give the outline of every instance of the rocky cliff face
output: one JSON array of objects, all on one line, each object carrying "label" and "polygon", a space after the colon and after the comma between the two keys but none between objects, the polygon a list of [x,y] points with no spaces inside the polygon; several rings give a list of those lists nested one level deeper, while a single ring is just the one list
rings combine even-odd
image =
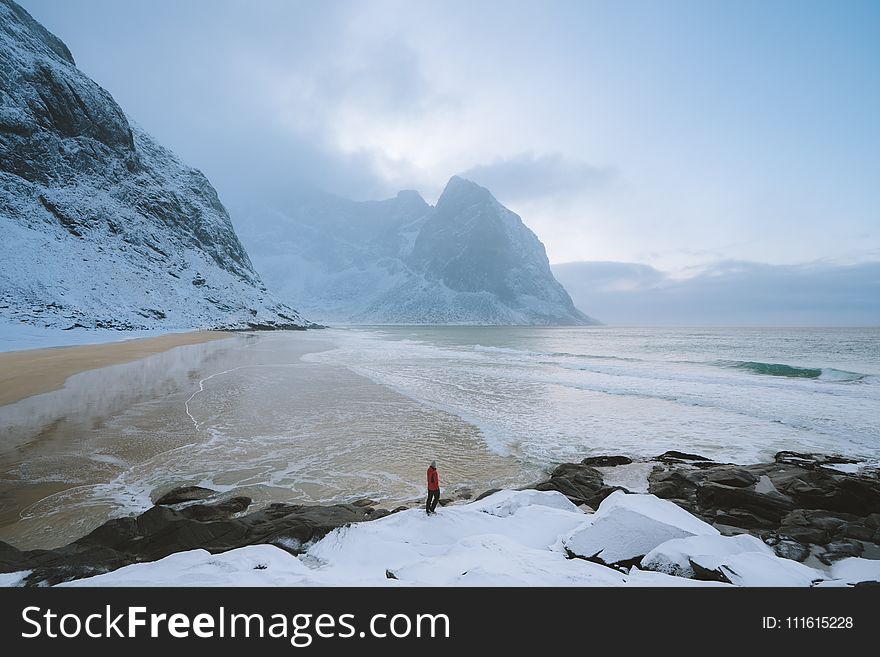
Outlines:
[{"label": "rocky cliff face", "polygon": [[268,293],[234,231],[229,217],[209,181],[198,171],[187,166],[129,120],[110,94],[78,70],[67,47],[11,0],[0,0],[0,232],[0,316],[11,320],[65,328],[71,326],[131,328],[289,326],[306,325],[300,316]]},{"label": "rocky cliff face", "polygon": [[265,279],[286,299],[299,305],[319,320],[361,323],[542,325],[595,323],[575,308],[564,288],[553,277],[543,245],[517,215],[500,204],[486,189],[464,179],[453,176],[435,207],[428,204],[414,191],[403,191],[395,199],[360,203],[318,194],[304,196],[296,207],[277,212],[256,214],[240,227],[243,239]]}]

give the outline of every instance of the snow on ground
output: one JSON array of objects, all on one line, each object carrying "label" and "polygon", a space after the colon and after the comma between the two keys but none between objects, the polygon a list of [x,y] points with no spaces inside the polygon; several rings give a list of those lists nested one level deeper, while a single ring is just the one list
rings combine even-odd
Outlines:
[{"label": "snow on ground", "polygon": [[574,532],[563,541],[566,548],[575,555],[586,558],[597,558],[608,564],[628,561],[642,556],[668,540],[696,535],[718,535],[719,531],[673,503],[651,495],[627,494],[622,491],[615,491],[604,500],[595,513],[591,524]]},{"label": "snow on ground", "polygon": [[700,535],[666,541],[646,554],[641,561],[642,567],[680,577],[693,578],[695,574],[692,561],[709,570],[714,570],[721,565],[726,563],[725,558],[747,552],[766,554],[773,554],[773,550],[756,537],[746,534],[733,536],[711,535]]},{"label": "snow on ground", "polygon": [[753,587],[764,586],[786,587],[809,586],[827,578],[825,574],[796,561],[778,557],[773,554],[749,552],[719,558],[708,555],[698,557],[699,565],[709,570],[718,570],[727,580],[736,585]]},{"label": "snow on ground", "polygon": [[0,573],[0,587],[15,587],[22,586],[24,581],[32,571],[28,570],[20,571],[8,573]]},{"label": "snow on ground", "polygon": [[774,551],[753,535],[742,534],[737,536],[701,535],[667,541],[649,552],[641,561],[641,567],[683,577],[695,577],[695,568],[717,573],[731,583],[741,586],[809,586],[813,583],[826,578],[825,574],[798,562],[776,556]]},{"label": "snow on ground", "polygon": [[[562,586],[730,586],[720,582],[701,581],[650,570],[649,560],[627,572],[582,559],[568,558],[562,542],[588,528],[609,524],[606,519],[618,516],[628,521],[639,517],[642,525],[620,521],[616,527],[633,535],[644,532],[656,540],[658,527],[672,527],[693,537],[673,540],[653,552],[679,561],[692,555],[709,567],[713,562],[733,584],[752,586],[808,586],[825,577],[824,586],[880,577],[880,562],[848,558],[834,567],[832,575],[842,579],[830,582],[820,571],[780,557],[751,537],[722,537],[706,524],[670,503],[650,495],[610,496],[595,514],[585,514],[558,492],[501,491],[478,502],[441,508],[433,517],[412,508],[374,521],[355,524],[335,530],[297,557],[274,545],[256,545],[213,555],[202,549],[179,553],[155,562],[136,564],[102,575],[62,584],[68,586]],[[628,536],[605,534],[609,547],[634,544]]]},{"label": "snow on ground", "polygon": [[842,580],[848,583],[853,584],[864,581],[880,582],[880,560],[875,560],[856,557],[849,557],[839,561],[832,566],[831,573],[833,578]]},{"label": "snow on ground", "polygon": [[30,324],[4,321],[0,318],[0,352],[56,347],[97,344],[122,341],[140,338],[155,337],[171,333],[192,331],[193,329],[182,328],[175,330],[134,330],[90,329],[81,328],[66,330],[57,328],[41,327]]}]

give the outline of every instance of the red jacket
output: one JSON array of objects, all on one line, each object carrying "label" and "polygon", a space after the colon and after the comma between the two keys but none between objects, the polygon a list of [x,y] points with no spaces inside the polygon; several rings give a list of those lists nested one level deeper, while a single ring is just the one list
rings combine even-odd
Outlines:
[{"label": "red jacket", "polygon": [[436,468],[429,467],[427,471],[427,485],[429,491],[438,491],[440,490],[438,474]]}]

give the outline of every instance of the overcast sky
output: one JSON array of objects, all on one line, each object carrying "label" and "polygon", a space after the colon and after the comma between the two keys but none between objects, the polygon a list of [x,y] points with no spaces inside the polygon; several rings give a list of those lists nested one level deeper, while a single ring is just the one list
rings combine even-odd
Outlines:
[{"label": "overcast sky", "polygon": [[282,189],[305,182],[353,199],[383,198],[402,188],[416,188],[432,203],[450,175],[461,173],[489,187],[502,202],[521,214],[546,245],[551,261],[614,260],[645,263],[669,271],[730,258],[785,264],[819,260],[848,263],[880,259],[880,1],[585,2],[295,2],[288,0],[18,0],[29,12],[68,44],[80,68],[111,92],[130,116],[191,164],[205,171],[235,216]]}]

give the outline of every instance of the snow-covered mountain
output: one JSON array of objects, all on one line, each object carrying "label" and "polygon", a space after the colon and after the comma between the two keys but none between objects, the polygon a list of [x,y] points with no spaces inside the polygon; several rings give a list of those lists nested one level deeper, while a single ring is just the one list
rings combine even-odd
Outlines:
[{"label": "snow-covered mountain", "polygon": [[512,325],[587,324],[595,322],[575,308],[565,289],[553,277],[543,244],[516,214],[504,207],[486,189],[458,176],[451,178],[435,206],[428,205],[416,191],[401,191],[395,198],[379,201],[356,202],[316,192],[303,193],[284,209],[254,213],[238,225],[239,232],[258,269],[275,292],[319,321],[365,323],[440,324],[508,324]]},{"label": "snow-covered mountain", "polygon": [[66,46],[11,0],[0,0],[0,281],[0,318],[62,328],[73,326],[129,328],[190,327],[293,327],[307,324],[299,315],[268,293],[234,231],[229,217],[210,182],[198,171],[187,166],[127,118],[112,96],[79,70]]}]

